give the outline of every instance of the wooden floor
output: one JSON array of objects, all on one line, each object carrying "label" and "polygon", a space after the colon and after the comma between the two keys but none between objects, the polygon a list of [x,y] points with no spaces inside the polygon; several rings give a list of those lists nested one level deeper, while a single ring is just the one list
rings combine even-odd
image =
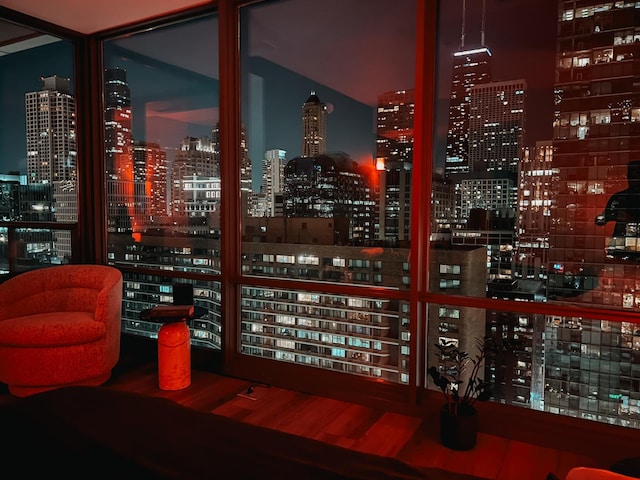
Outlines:
[{"label": "wooden floor", "polygon": [[219,414],[245,422],[315,439],[359,451],[395,457],[415,466],[439,467],[448,471],[465,473],[488,479],[509,480],[544,480],[549,472],[561,478],[574,466],[600,466],[595,459],[575,454],[480,433],[476,447],[472,451],[456,452],[441,446],[437,437],[437,422],[374,409],[363,406],[274,387],[255,385],[251,394],[246,394],[251,384],[246,381],[202,371],[192,371],[192,384],[188,388],[177,391],[163,391],[158,388],[156,364],[151,363],[136,366],[124,372],[116,372],[106,387],[166,398],[195,409]]}]

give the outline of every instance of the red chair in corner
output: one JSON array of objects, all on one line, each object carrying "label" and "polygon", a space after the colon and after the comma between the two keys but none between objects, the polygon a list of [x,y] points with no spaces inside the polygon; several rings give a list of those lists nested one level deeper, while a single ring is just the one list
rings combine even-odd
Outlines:
[{"label": "red chair in corner", "polygon": [[22,397],[43,391],[70,385],[102,385],[109,379],[113,368],[119,360],[123,279],[120,270],[110,266],[85,264],[47,267],[22,273],[0,284],[0,382],[7,384],[10,393],[15,396]]}]

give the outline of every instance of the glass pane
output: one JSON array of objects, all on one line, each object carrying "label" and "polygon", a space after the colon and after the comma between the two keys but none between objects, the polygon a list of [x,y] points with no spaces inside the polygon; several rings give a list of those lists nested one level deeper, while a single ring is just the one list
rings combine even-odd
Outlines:
[{"label": "glass pane", "polygon": [[[140,312],[159,303],[171,303],[170,295],[160,295],[164,284],[180,278],[179,272],[205,277],[219,274],[220,196],[221,192],[219,142],[217,17],[210,15],[109,40],[104,43],[104,103],[108,246],[109,263],[117,266],[171,271],[171,276],[138,276],[125,271],[125,295],[127,302],[123,317],[124,332],[144,335],[157,330],[158,325],[146,324],[139,319]],[[199,320],[203,328],[192,328],[192,344],[220,349],[220,309],[219,284],[208,280],[201,290],[208,315]]]},{"label": "glass pane", "polygon": [[[0,222],[59,222],[67,224],[70,230],[77,220],[76,170],[77,166],[76,123],[74,88],[73,47],[71,42],[0,19],[3,41],[0,50],[0,146]],[[14,235],[16,226],[3,230],[5,234],[0,236],[0,255],[3,274],[15,273],[15,268],[25,269],[68,262],[72,259],[71,234],[67,227],[57,230],[37,230],[43,234]]]},{"label": "glass pane", "polygon": [[[479,373],[479,378],[489,382],[490,400],[547,412],[640,429],[640,394],[638,390],[640,373],[640,329],[636,324],[578,317],[566,317],[458,306],[449,304],[429,304],[427,328],[429,341],[427,347],[427,368],[434,367],[440,373],[451,372],[451,358],[444,359],[436,345],[451,344],[460,351],[468,353],[470,359],[477,360],[480,353],[477,342],[488,338],[484,364]],[[464,389],[472,365],[462,375]],[[429,377],[426,381],[427,388],[439,389]]]},{"label": "glass pane", "polygon": [[595,0],[561,3],[560,15],[554,1],[527,6],[498,2],[441,2],[438,41],[438,99],[434,161],[432,234],[434,257],[453,249],[468,260],[474,258],[474,278],[486,278],[486,291],[463,284],[442,283],[448,293],[532,301],[555,301],[622,309],[637,309],[640,301],[636,293],[640,284],[638,228],[638,203],[640,168],[640,130],[636,72],[640,45],[634,36],[636,4],[632,2],[599,2]]},{"label": "glass pane", "polygon": [[[71,252],[77,249],[77,229],[75,224],[69,224],[61,228],[38,228],[38,224],[23,229],[15,224],[7,223],[8,227],[0,227],[0,275],[12,275],[37,268],[65,263],[54,252],[64,248]],[[52,225],[47,222],[47,226]]]},{"label": "glass pane", "polygon": [[[408,292],[414,117],[414,99],[417,2],[337,0],[324,1],[320,10],[312,0],[287,0],[252,4],[241,9],[241,62],[243,135],[246,140],[241,181],[243,190],[242,265],[244,277],[257,276],[292,280],[291,290],[244,287],[241,352],[251,355],[384,379],[393,382],[408,383],[409,344],[408,301],[385,298],[379,287]],[[355,296],[323,292],[322,284],[373,287],[371,295]]]},{"label": "glass pane", "polygon": [[[123,331],[129,334],[152,338],[156,338],[162,323],[153,321],[146,321],[142,319],[140,313],[144,310],[160,304],[181,304],[193,302],[194,306],[202,312],[200,316],[187,322],[191,332],[191,344],[198,347],[219,350],[221,345],[220,284],[217,282],[174,279],[153,275],[133,274],[125,271],[124,278],[123,321]],[[180,299],[176,293],[176,285],[192,285],[190,299]]]},{"label": "glass pane", "polygon": [[320,293],[316,291],[286,290],[244,286],[242,290],[242,317],[241,350],[245,354],[379,379],[399,383],[409,383],[409,357],[408,304],[405,302],[377,297],[361,297]]},{"label": "glass pane", "polygon": [[[261,243],[295,244],[299,254],[305,254],[310,245],[342,246],[345,259],[365,248],[376,248],[382,262],[391,247],[399,248],[406,260],[410,238],[410,206],[413,139],[415,52],[415,2],[393,2],[382,0],[364,3],[351,0],[325,2],[321,10],[310,0],[287,0],[247,7],[242,10],[242,38],[243,119],[251,168],[243,171],[246,180],[251,180],[251,192],[246,198],[248,216],[244,217],[243,234],[246,242]],[[331,25],[318,40],[316,33],[319,25]],[[334,280],[319,276],[317,280]]]}]

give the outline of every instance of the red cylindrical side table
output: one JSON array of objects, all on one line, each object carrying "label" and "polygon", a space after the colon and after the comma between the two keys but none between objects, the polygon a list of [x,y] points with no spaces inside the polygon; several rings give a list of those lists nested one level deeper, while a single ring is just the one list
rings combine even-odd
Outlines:
[{"label": "red cylindrical side table", "polygon": [[191,382],[191,378],[190,331],[184,320],[166,323],[161,327],[158,333],[158,370],[159,388],[163,390],[179,390],[188,387]]}]

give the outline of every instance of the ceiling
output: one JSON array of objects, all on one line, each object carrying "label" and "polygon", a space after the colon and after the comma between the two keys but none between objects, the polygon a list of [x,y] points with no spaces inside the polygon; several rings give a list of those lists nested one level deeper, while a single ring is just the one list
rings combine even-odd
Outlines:
[{"label": "ceiling", "polygon": [[[32,16],[83,34],[90,34],[147,19],[160,15],[210,3],[210,0],[145,0],[141,1],[129,0],[110,0],[106,1],[90,0],[0,0],[0,5],[27,15]],[[3,26],[0,31],[5,31]]]}]

